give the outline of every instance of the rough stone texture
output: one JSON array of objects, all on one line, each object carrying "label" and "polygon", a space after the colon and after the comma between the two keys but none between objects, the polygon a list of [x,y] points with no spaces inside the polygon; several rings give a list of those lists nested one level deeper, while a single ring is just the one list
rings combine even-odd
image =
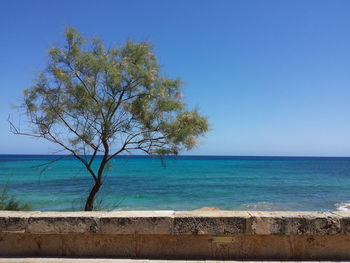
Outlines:
[{"label": "rough stone texture", "polygon": [[240,234],[263,235],[319,235],[350,234],[350,212],[270,212],[240,211],[222,211],[198,210],[196,211],[177,212],[171,211],[129,211],[105,212],[0,212],[0,232],[28,233],[37,234],[74,234],[84,233],[113,234],[148,234],[195,235],[227,235]]},{"label": "rough stone texture", "polygon": [[350,259],[350,212],[271,212],[198,210],[185,212],[163,211],[135,211],[99,212],[0,212],[0,256],[98,257],[172,258],[181,259],[297,259]]},{"label": "rough stone texture", "polygon": [[0,231],[2,232],[23,233],[26,231],[29,217],[33,215],[35,213],[29,212],[22,212],[6,211],[2,211],[4,212],[0,212]]},{"label": "rough stone texture", "polygon": [[342,231],[341,221],[347,218],[337,214],[316,212],[249,212],[252,218],[251,227],[251,234],[264,235],[310,235],[327,235],[344,233],[350,233],[349,231]]},{"label": "rough stone texture", "polygon": [[185,234],[194,235],[192,234],[199,235],[211,234],[218,235],[223,235],[242,234],[249,233],[249,230],[251,218],[247,212],[216,211],[192,211],[190,212],[175,212],[173,226],[173,234],[177,234],[181,235]]},{"label": "rough stone texture", "polygon": [[47,212],[35,214],[29,217],[26,232],[34,234],[62,234],[91,233],[95,233],[98,231],[99,217],[95,213],[71,212],[64,213],[56,212]]},{"label": "rough stone texture", "polygon": [[145,212],[135,211],[127,211],[125,212],[111,212],[104,214],[100,216],[100,229],[99,233],[104,234],[172,234],[173,216],[173,211],[149,211]]}]

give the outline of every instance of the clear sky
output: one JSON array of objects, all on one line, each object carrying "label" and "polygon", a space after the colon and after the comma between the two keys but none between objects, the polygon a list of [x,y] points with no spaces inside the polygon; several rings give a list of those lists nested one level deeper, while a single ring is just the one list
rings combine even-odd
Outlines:
[{"label": "clear sky", "polygon": [[27,1],[1,0],[0,8],[0,153],[51,153],[55,148],[45,142],[10,134],[7,119],[8,115],[17,113],[10,106],[20,102],[22,90],[30,86],[35,74],[44,68],[49,45],[62,43],[64,27],[68,25],[75,27],[86,37],[99,36],[108,44],[118,44],[126,40],[149,41],[155,46],[156,53],[168,77],[181,77],[185,83],[184,96],[190,107],[197,107],[209,118],[211,129],[198,148],[189,154],[240,155],[350,156],[350,1],[272,0],[211,1],[199,0],[158,0],[69,1],[37,0]]}]

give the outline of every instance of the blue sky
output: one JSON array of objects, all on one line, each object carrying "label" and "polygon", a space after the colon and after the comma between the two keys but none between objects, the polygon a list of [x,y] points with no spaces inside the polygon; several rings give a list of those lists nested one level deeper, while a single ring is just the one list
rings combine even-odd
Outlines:
[{"label": "blue sky", "polygon": [[50,45],[62,43],[64,27],[68,25],[75,27],[86,37],[98,36],[110,45],[119,44],[126,40],[149,41],[155,46],[155,51],[168,77],[181,77],[185,83],[183,90],[186,101],[190,107],[197,107],[209,118],[211,129],[198,148],[189,154],[241,155],[350,156],[350,1],[294,0],[221,1],[188,0],[166,1],[162,0],[86,1],[52,1],[42,0],[24,1],[2,0],[0,6],[0,153],[50,153],[56,148],[46,142],[13,135],[9,132],[8,115],[17,113],[10,106],[20,102],[22,90],[30,86],[35,74],[44,68],[47,59],[46,53]]}]

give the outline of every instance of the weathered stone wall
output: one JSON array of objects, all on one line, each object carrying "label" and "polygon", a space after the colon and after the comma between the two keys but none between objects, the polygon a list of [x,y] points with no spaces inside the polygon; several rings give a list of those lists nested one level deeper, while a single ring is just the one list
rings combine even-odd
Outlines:
[{"label": "weathered stone wall", "polygon": [[29,256],[114,257],[200,259],[206,258],[221,259],[350,259],[350,212],[255,212],[225,211],[195,211],[185,212],[163,211],[84,212],[5,212],[0,212],[0,256]]}]

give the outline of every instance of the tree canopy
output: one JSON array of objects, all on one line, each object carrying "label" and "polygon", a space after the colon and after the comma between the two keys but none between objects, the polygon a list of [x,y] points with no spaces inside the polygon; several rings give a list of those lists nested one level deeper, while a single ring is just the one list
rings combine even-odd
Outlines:
[{"label": "tree canopy", "polygon": [[[102,183],[103,173],[107,163],[116,156],[124,152],[129,152],[133,153],[139,151],[152,155],[159,155],[176,154],[182,150],[190,150],[197,144],[199,136],[203,135],[208,129],[207,119],[199,114],[197,110],[188,111],[182,97],[180,79],[171,79],[165,77],[153,51],[153,47],[147,42],[136,43],[129,41],[120,46],[112,48],[106,48],[100,39],[85,40],[74,28],[68,27],[65,32],[65,45],[61,47],[52,47],[49,51],[49,61],[46,69],[39,74],[32,87],[24,90],[24,101],[23,106],[33,128],[29,131],[22,131],[12,126],[13,131],[18,134],[22,134],[42,138],[59,145],[63,149],[80,160],[85,166],[93,178],[97,190],[85,208],[90,211],[93,207],[94,197]],[[99,153],[103,156],[97,171],[91,168]]]}]

